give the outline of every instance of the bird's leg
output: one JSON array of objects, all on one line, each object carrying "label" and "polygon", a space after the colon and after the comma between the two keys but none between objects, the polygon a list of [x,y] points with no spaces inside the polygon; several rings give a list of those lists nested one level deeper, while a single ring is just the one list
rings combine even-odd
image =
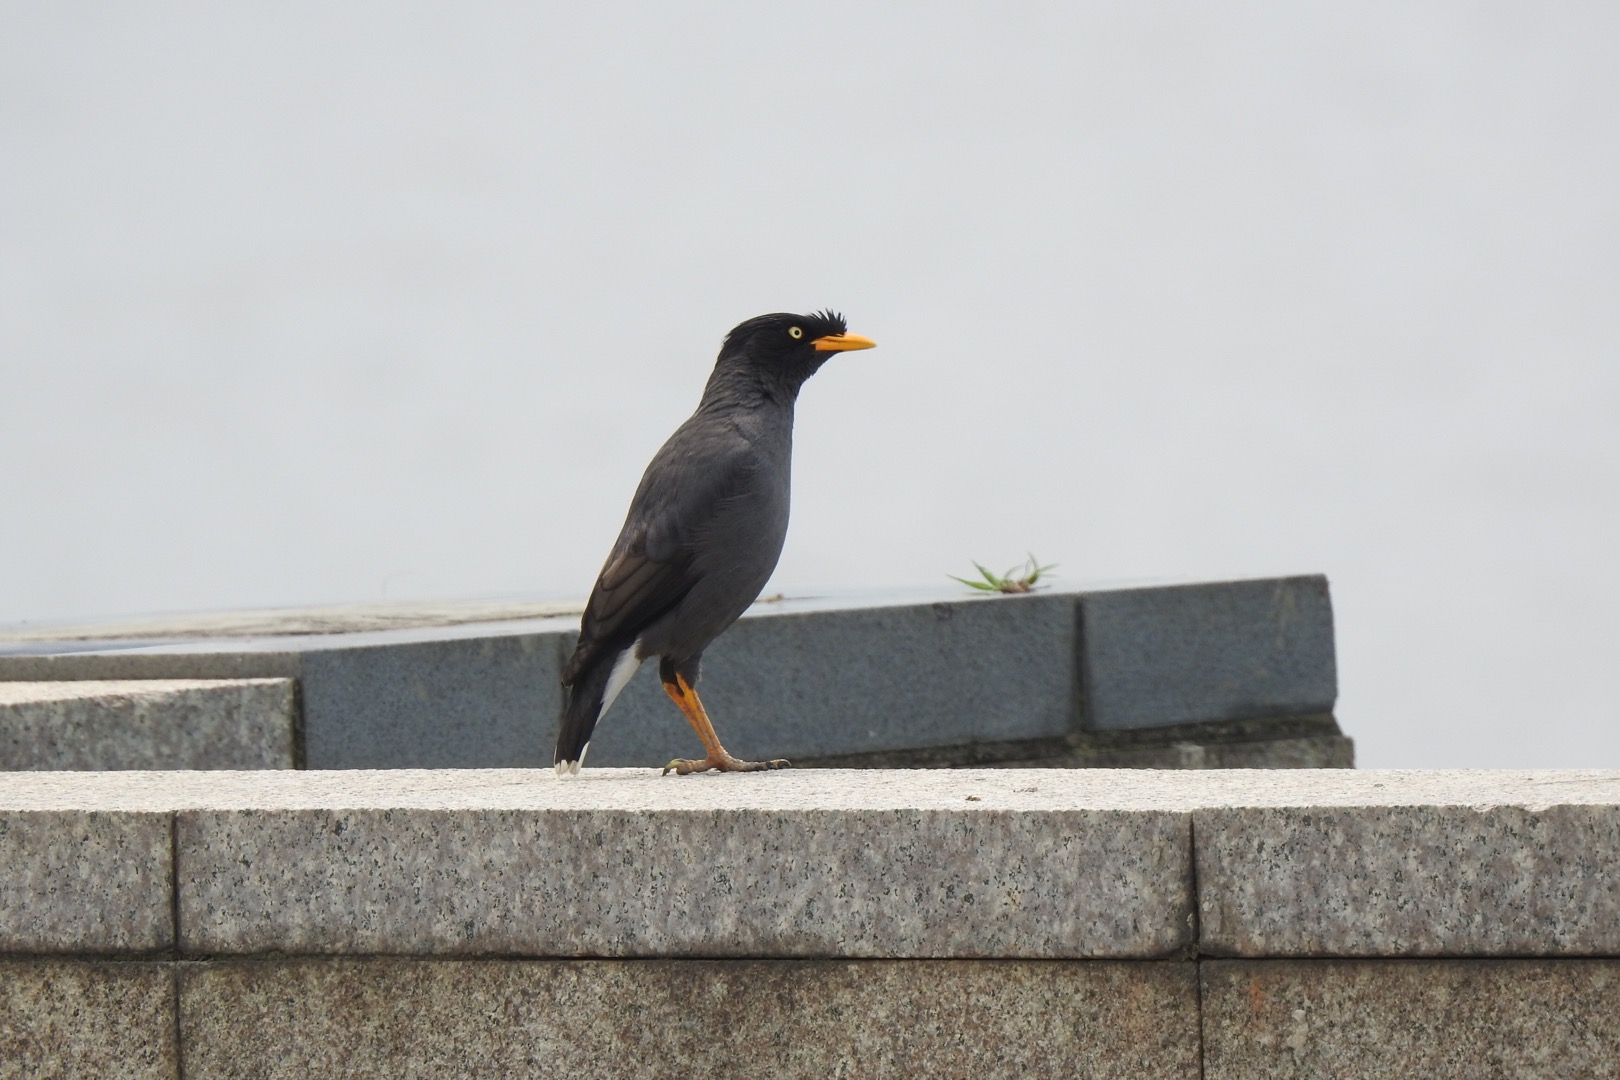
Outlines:
[{"label": "bird's leg", "polygon": [[706,755],[703,759],[675,759],[663,768],[663,775],[673,771],[680,775],[711,770],[747,772],[786,768],[791,763],[782,759],[763,761],[746,761],[732,757],[721,744],[695,690],[682,675],[675,673],[672,681],[663,681],[664,689],[686,717],[705,747]]}]

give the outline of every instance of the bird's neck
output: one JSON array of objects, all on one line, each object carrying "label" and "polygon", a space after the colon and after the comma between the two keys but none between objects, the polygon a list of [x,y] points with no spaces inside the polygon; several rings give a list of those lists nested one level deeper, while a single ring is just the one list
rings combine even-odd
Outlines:
[{"label": "bird's neck", "polygon": [[699,407],[699,412],[717,409],[729,410],[738,408],[768,410],[777,409],[787,412],[791,417],[801,381],[793,382],[769,376],[752,366],[727,364],[723,360],[715,368],[705,388]]}]

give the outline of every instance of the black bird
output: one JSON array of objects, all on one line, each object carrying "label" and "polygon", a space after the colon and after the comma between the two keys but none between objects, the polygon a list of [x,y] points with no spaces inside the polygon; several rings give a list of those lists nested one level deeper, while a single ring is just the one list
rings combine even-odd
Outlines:
[{"label": "black bird", "polygon": [[875,342],[848,332],[843,316],[828,311],[809,315],[767,314],[742,322],[727,335],[696,412],[669,438],[646,469],[621,532],[594,587],[582,619],[580,640],[560,680],[570,690],[554,756],[558,775],[578,773],[595,726],[642,662],[657,656],[663,686],[695,730],[706,751],[704,758],[672,760],[663,772],[750,771],[787,767],[785,760],[753,762],[736,759],[723,748],[695,690],[703,650],[754,602],[777,565],[789,519],[791,443],[795,401],[802,385],[835,352],[871,348]]}]

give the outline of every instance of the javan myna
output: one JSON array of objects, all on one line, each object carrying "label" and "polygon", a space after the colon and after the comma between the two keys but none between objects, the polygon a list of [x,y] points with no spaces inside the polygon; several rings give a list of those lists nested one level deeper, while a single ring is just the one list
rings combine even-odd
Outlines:
[{"label": "javan myna", "polygon": [[810,315],[768,314],[741,323],[727,335],[696,412],[664,444],[645,471],[620,534],[593,589],[581,623],[580,640],[561,677],[568,698],[554,757],[559,775],[579,772],[594,728],[642,662],[657,657],[663,687],[693,727],[707,752],[703,758],[671,760],[663,772],[752,771],[787,767],[787,760],[742,761],[723,748],[696,692],[702,651],[755,601],[777,564],[789,520],[791,444],[795,402],[802,384],[834,353],[874,347],[874,341],[847,332],[844,317],[829,311]]}]

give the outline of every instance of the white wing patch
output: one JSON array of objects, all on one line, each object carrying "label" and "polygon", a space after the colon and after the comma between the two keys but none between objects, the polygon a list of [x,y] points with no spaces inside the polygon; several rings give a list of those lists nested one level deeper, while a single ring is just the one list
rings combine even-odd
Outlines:
[{"label": "white wing patch", "polygon": [[[640,644],[639,639],[618,656],[614,662],[604,691],[602,704],[595,719],[598,723],[643,663],[645,659],[637,655]],[[558,777],[577,776],[582,766],[590,745],[588,741],[581,750],[578,761],[558,761],[555,766]]]},{"label": "white wing patch", "polygon": [[618,696],[643,663],[643,659],[637,655],[641,641],[637,640],[618,657],[609,675],[603,698],[603,703],[596,719],[600,721]]}]

